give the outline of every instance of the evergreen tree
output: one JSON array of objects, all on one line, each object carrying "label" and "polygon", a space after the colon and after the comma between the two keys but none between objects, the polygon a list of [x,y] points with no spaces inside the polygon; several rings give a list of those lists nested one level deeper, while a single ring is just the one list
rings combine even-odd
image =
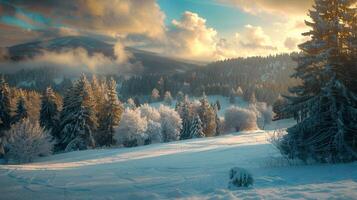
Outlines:
[{"label": "evergreen tree", "polygon": [[48,131],[51,131],[52,136],[56,138],[56,139],[60,139],[55,135],[55,130],[57,129],[57,125],[59,121],[59,113],[56,96],[51,87],[48,87],[44,93],[41,99],[40,119],[40,123],[41,127]]},{"label": "evergreen tree", "polygon": [[170,91],[166,91],[164,95],[164,100],[165,104],[170,106],[171,105],[172,105],[173,98],[172,97]]},{"label": "evergreen tree", "polygon": [[194,117],[190,127],[190,138],[200,138],[205,137],[205,134],[203,133],[202,122],[199,117],[197,113]]},{"label": "evergreen tree", "polygon": [[10,90],[8,85],[5,81],[4,77],[2,75],[0,78],[0,157],[4,156],[5,151],[4,150],[4,146],[3,142],[5,141],[5,132],[10,129],[11,123],[11,114],[10,116],[11,111],[10,106],[11,108],[10,99]]},{"label": "evergreen tree", "polygon": [[16,105],[16,109],[15,114],[13,118],[13,123],[16,123],[24,119],[28,118],[28,113],[27,109],[23,95],[21,95],[18,100]]},{"label": "evergreen tree", "polygon": [[99,145],[105,145],[109,146],[115,144],[114,140],[113,139],[115,131],[115,127],[117,127],[118,126],[121,119],[121,116],[123,112],[123,106],[121,102],[119,101],[116,89],[117,85],[115,80],[111,79],[108,85],[108,89],[107,98],[105,101],[105,105],[102,111],[101,112],[103,113],[103,117],[99,119],[99,137],[95,140],[98,141]]},{"label": "evergreen tree", "polygon": [[152,90],[151,99],[151,101],[154,102],[158,101],[160,97],[159,90],[155,88]]},{"label": "evergreen tree", "polygon": [[182,120],[182,127],[180,135],[180,138],[181,140],[185,139],[189,139],[191,135],[190,133],[190,129],[192,122],[192,107],[191,103],[188,98],[187,96],[182,102],[178,103],[178,108],[176,109],[178,112]]},{"label": "evergreen tree", "polygon": [[60,123],[61,137],[60,147],[66,151],[87,149],[89,147],[94,147],[95,145],[93,137],[93,132],[96,131],[97,125],[97,119],[95,113],[95,105],[91,91],[90,85],[86,77],[82,74],[79,80],[77,80],[71,88],[67,92],[65,96],[64,101],[63,109],[61,113]]},{"label": "evergreen tree", "polygon": [[[357,95],[348,88],[349,82],[347,81],[357,77],[350,77],[350,71],[355,70],[357,61],[352,49],[347,38],[355,33],[349,31],[351,26],[346,18],[350,12],[350,7],[354,1],[344,0],[316,0],[314,9],[310,11],[310,15],[312,22],[305,23],[313,29],[303,35],[311,36],[310,40],[304,43],[299,46],[303,53],[300,57],[297,58],[298,64],[294,77],[302,79],[302,84],[289,90],[297,96],[287,98],[290,102],[286,110],[290,112],[297,113],[296,117],[298,122],[296,125],[288,129],[288,133],[283,139],[281,146],[281,151],[291,157],[297,157],[304,160],[312,158],[322,162],[332,162],[351,161],[357,159]],[[350,63],[355,63],[351,68],[346,68]]]},{"label": "evergreen tree", "polygon": [[206,136],[213,136],[216,134],[216,130],[217,124],[216,124],[214,108],[213,109],[209,102],[205,93],[200,101],[201,104],[198,110],[198,113],[201,120],[203,124],[203,131]]},{"label": "evergreen tree", "polygon": [[185,98],[185,96],[183,92],[181,91],[179,91],[176,96],[177,103],[178,102],[182,102]]},{"label": "evergreen tree", "polygon": [[232,87],[229,98],[229,102],[232,104],[235,104],[236,102],[236,98],[235,100],[236,96],[234,89]]},{"label": "evergreen tree", "polygon": [[219,100],[217,100],[215,105],[217,109],[217,110],[221,110],[221,105]]}]

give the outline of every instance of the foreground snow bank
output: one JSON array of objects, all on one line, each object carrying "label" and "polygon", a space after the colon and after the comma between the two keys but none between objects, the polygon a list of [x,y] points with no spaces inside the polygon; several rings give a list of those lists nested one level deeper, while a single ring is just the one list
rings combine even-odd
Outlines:
[{"label": "foreground snow bank", "polygon": [[[23,165],[0,165],[0,199],[142,199],[164,199],[171,198],[194,199],[240,199],[244,198],[257,199],[300,199],[304,198],[323,199],[330,197],[334,199],[354,199],[357,195],[357,163],[333,165],[286,166],[279,153],[267,140],[270,134],[262,131],[256,131],[237,134],[233,134],[212,138],[196,139],[131,148],[104,150],[90,150],[56,155],[40,160],[35,163]],[[254,175],[254,186],[250,189],[234,191],[226,188],[229,181],[228,173],[231,168],[238,166],[248,170]]]}]

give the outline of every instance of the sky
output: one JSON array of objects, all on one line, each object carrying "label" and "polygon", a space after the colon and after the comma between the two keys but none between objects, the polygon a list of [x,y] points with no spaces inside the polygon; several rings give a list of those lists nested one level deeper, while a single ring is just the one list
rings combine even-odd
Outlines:
[{"label": "sky", "polygon": [[103,1],[91,0],[79,0],[75,1],[67,0],[0,0],[0,46],[7,46],[32,41],[72,35],[82,35],[100,38],[113,43],[119,43],[123,46],[131,46],[175,57],[194,60],[207,61],[238,57],[257,56],[262,56],[279,53],[297,51],[297,45],[307,39],[300,34],[308,30],[303,21],[308,19],[307,14],[313,3],[313,0],[182,0],[107,0]]}]

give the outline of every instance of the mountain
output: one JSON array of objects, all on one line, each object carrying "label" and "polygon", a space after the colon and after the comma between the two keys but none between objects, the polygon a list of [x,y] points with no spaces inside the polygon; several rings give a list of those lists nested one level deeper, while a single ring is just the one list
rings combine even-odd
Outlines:
[{"label": "mountain", "polygon": [[[108,43],[99,39],[83,36],[68,36],[47,40],[38,41],[15,45],[7,48],[8,56],[9,59],[16,62],[28,58],[32,58],[44,52],[42,51],[59,52],[70,49],[81,48],[85,49],[89,55],[93,55],[95,53],[100,53],[108,57],[115,58],[114,53],[113,44]],[[146,74],[171,74],[179,72],[183,72],[194,69],[200,65],[195,64],[195,63],[168,57],[160,55],[156,53],[135,49],[127,46],[126,51],[130,52],[132,56],[129,61],[132,63],[140,62],[144,68],[143,73]]]}]

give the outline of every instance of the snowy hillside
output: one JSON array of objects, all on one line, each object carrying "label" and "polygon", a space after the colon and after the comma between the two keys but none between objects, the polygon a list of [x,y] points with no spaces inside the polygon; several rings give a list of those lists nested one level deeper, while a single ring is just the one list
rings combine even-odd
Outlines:
[{"label": "snowy hillside", "polygon": [[[317,199],[354,199],[357,194],[357,163],[333,165],[299,165],[289,166],[281,157],[278,151],[267,141],[270,133],[262,131],[238,133],[212,138],[195,139],[130,148],[102,150],[91,150],[55,155],[30,164],[22,165],[0,165],[0,187],[1,199],[142,199],[165,199],[169,198],[194,199]],[[245,168],[253,174],[255,181],[253,188],[245,190],[231,190],[227,189],[229,169],[236,166]],[[279,122],[277,126],[287,125],[291,121]]]}]

